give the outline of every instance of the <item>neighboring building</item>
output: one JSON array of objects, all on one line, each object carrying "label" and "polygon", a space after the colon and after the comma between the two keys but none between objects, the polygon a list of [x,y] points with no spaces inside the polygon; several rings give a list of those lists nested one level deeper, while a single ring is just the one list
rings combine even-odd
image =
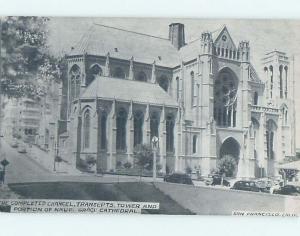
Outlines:
[{"label": "neighboring building", "polygon": [[41,115],[40,103],[32,99],[27,98],[23,98],[17,99],[13,98],[8,100],[5,109],[5,116],[3,122],[3,129],[5,129],[5,135],[11,137],[19,138],[26,142],[35,143],[35,139],[38,132],[40,123]]},{"label": "neighboring building", "polygon": [[43,149],[50,151],[54,151],[57,147],[57,122],[59,118],[59,86],[61,85],[53,80],[50,80],[46,85],[46,91],[45,95],[41,97],[40,101],[41,107],[41,116],[36,144],[37,144]]},{"label": "neighboring building", "polygon": [[10,138],[16,135],[17,135],[17,124],[19,115],[18,106],[17,107],[18,102],[17,99],[6,99],[4,109],[2,110],[4,114],[4,117],[2,121],[2,125],[1,129],[5,137],[9,137]]},{"label": "neighboring building", "polygon": [[26,142],[37,145],[45,151],[54,151],[57,146],[55,146],[57,141],[57,123],[59,116],[59,82],[51,81],[46,83],[45,91],[48,91],[44,95],[37,99],[23,98],[10,98],[5,100],[5,115],[3,121],[3,127],[4,135],[10,138],[14,137],[19,138]]},{"label": "neighboring building", "polygon": [[159,161],[163,168],[162,172],[173,171],[185,171],[188,167],[193,169],[200,168],[203,175],[209,174],[217,165],[218,160],[226,155],[232,155],[239,164],[234,174],[241,177],[268,176],[278,175],[278,163],[286,156],[295,156],[294,134],[295,124],[294,116],[293,81],[289,60],[285,53],[274,51],[267,54],[260,69],[264,74],[260,78],[250,62],[250,47],[248,41],[234,42],[226,27],[214,32],[203,32],[200,38],[190,43],[185,43],[184,25],[179,23],[169,25],[169,38],[165,39],[153,36],[95,24],[66,57],[68,71],[61,90],[61,113],[59,129],[61,152],[68,154],[69,161],[75,166],[88,157],[93,155],[97,160],[97,171],[106,171],[115,170],[117,163],[133,162],[133,151],[135,146],[141,143],[149,143],[153,136],[159,136]]}]

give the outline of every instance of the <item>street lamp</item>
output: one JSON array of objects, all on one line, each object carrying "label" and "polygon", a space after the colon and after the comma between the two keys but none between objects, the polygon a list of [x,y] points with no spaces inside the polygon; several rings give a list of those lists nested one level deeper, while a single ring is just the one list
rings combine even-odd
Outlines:
[{"label": "street lamp", "polygon": [[58,153],[57,155],[58,147],[57,143],[55,140],[54,147],[54,163],[53,170],[55,173],[56,169],[56,164]]},{"label": "street lamp", "polygon": [[4,158],[0,163],[2,165],[3,169],[1,170],[0,171],[0,179],[2,184],[4,184],[5,180],[5,173],[6,167],[9,163],[10,162],[5,159],[7,158]]},{"label": "street lamp", "polygon": [[157,151],[159,147],[159,141],[158,137],[154,136],[153,136],[151,140],[153,155],[153,182],[156,181],[156,159]]}]

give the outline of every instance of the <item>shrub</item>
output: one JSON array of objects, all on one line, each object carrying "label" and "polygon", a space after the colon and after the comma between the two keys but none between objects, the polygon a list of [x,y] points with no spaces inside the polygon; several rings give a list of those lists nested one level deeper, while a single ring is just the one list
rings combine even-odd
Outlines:
[{"label": "shrub", "polygon": [[116,166],[117,169],[120,169],[122,166],[122,162],[121,161],[117,161]]},{"label": "shrub", "polygon": [[133,166],[132,165],[130,162],[126,162],[126,164],[125,162],[123,166],[125,167],[123,168],[129,169]]},{"label": "shrub", "polygon": [[135,163],[142,169],[152,170],[153,164],[153,153],[150,145],[146,145],[142,144],[141,145],[137,145],[134,150],[134,153]]},{"label": "shrub", "polygon": [[55,162],[62,162],[62,158],[60,156],[56,155],[55,158]]},{"label": "shrub", "polygon": [[158,163],[156,166],[156,170],[158,171],[162,170],[162,165]]},{"label": "shrub", "polygon": [[231,177],[233,176],[235,171],[237,167],[237,163],[234,157],[230,155],[225,155],[219,160],[218,167],[218,171],[222,176],[224,173],[226,177]]},{"label": "shrub", "polygon": [[96,158],[94,156],[90,155],[89,154],[86,158],[86,163],[89,165],[95,165],[96,163]]},{"label": "shrub", "polygon": [[187,166],[185,170],[186,172],[186,174],[191,174],[192,172],[192,168],[189,166]]}]

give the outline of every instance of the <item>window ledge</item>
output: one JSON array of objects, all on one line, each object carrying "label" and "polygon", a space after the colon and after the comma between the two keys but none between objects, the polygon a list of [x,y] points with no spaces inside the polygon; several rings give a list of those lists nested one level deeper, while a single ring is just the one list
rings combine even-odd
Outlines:
[{"label": "window ledge", "polygon": [[126,154],[127,150],[116,150],[116,153],[119,154]]}]

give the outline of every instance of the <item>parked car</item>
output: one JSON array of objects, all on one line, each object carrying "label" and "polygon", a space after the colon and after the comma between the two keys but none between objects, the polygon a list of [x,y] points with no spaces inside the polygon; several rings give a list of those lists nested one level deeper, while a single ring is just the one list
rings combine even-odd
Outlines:
[{"label": "parked car", "polygon": [[193,185],[193,183],[191,177],[189,175],[182,173],[174,173],[170,175],[166,175],[164,178],[164,179],[165,182],[178,183],[192,185]]},{"label": "parked car", "polygon": [[[222,176],[218,175],[214,175],[213,178],[212,184],[210,184],[214,186],[217,185],[221,185],[222,183]],[[223,186],[231,187],[230,186],[230,182],[225,178],[223,178]]]},{"label": "parked car", "polygon": [[14,139],[11,143],[11,147],[16,148],[18,148],[18,142],[15,140]]},{"label": "parked car", "polygon": [[26,146],[24,145],[19,145],[18,150],[19,153],[27,153]]},{"label": "parked car", "polygon": [[259,186],[258,185],[256,182],[257,181],[249,180],[240,180],[242,181],[237,181],[233,186],[231,189],[238,190],[248,191],[257,192],[261,192],[265,191]]},{"label": "parked car", "polygon": [[213,175],[210,174],[206,177],[204,177],[204,183],[207,185],[211,185],[213,181]]},{"label": "parked car", "polygon": [[274,193],[276,194],[289,195],[296,196],[300,196],[300,186],[290,185],[286,185],[282,187],[278,190],[275,190]]},{"label": "parked car", "polygon": [[280,189],[280,182],[279,182],[276,180],[274,180],[270,178],[261,178],[263,179],[258,179],[256,182],[256,183],[263,193],[264,192],[265,192],[273,194],[274,192],[275,191]]}]

